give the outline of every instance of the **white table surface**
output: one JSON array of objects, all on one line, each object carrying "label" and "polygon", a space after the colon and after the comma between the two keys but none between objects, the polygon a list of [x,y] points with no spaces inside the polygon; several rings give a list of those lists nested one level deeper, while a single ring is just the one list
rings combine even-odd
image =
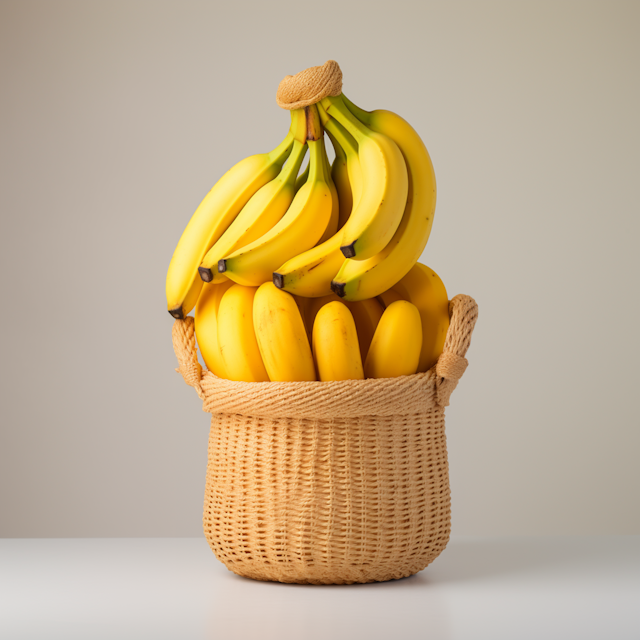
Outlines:
[{"label": "white table surface", "polygon": [[615,537],[535,538],[453,538],[441,556],[425,570],[410,578],[384,583],[344,586],[307,586],[257,582],[234,575],[215,559],[204,539],[0,539],[0,639],[5,640],[191,639],[252,640],[376,639],[491,640],[640,640],[640,536]]}]

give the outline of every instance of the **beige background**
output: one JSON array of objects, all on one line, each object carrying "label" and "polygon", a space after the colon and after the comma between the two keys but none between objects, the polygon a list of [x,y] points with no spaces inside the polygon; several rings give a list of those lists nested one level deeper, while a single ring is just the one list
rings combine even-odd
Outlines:
[{"label": "beige background", "polygon": [[274,104],[280,78],[334,57],[343,68],[345,93],[363,108],[392,108],[414,124],[432,153],[439,189],[435,226],[422,260],[441,274],[450,294],[471,293],[480,303],[480,318],[469,355],[471,363],[447,413],[455,534],[640,534],[638,369],[638,234],[640,2],[335,2],[202,2],[4,2],[0,3],[1,135],[2,385],[0,439],[0,536],[199,536],[209,423],[194,392],[175,374],[163,280],[174,246],[199,201],[222,172],[246,155],[272,149],[288,126],[288,116]]}]

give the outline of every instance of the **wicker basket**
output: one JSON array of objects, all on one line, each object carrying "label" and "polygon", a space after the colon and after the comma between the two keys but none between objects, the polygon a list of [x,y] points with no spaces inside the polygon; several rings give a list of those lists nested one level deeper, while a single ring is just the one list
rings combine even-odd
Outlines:
[{"label": "wicker basket", "polygon": [[174,323],[173,340],[181,374],[204,401],[204,410],[212,414],[204,508],[204,533],[217,558],[235,573],[250,578],[291,583],[332,584],[362,583],[402,578],[422,570],[440,554],[448,542],[450,531],[450,494],[443,408],[467,365],[465,356],[477,316],[477,306],[471,297],[459,295],[450,302],[451,323],[442,356],[430,371],[400,378],[337,382],[248,383],[223,380],[201,369],[197,359],[192,317]]}]

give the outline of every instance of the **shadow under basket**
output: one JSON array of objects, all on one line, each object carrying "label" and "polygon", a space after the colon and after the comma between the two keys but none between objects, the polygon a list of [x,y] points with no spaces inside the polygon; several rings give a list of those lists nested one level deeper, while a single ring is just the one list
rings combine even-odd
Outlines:
[{"label": "shadow under basket", "polygon": [[332,382],[247,383],[224,380],[202,370],[197,358],[193,319],[177,320],[173,327],[173,342],[181,373],[187,383],[195,388],[211,418],[203,522],[206,539],[217,558],[236,574],[258,580],[314,584],[351,584],[403,578],[422,570],[442,552],[450,537],[450,492],[444,418],[444,409],[467,365],[466,354],[477,317],[477,305],[470,296],[458,295],[450,301],[451,320],[442,356],[428,372],[395,378]]}]

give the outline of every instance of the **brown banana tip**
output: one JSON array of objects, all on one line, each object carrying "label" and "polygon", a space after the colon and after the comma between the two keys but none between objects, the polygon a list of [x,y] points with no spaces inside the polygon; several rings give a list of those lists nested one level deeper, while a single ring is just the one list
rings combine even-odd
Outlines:
[{"label": "brown banana tip", "polygon": [[284,288],[284,276],[274,271],[273,275],[273,282],[276,287],[280,289]]},{"label": "brown banana tip", "polygon": [[221,259],[218,263],[218,271],[219,273],[223,273],[226,272],[226,261],[225,259]]},{"label": "brown banana tip", "polygon": [[204,282],[208,283],[212,281],[213,279],[213,274],[211,269],[209,268],[199,267],[198,270],[201,278]]},{"label": "brown banana tip", "polygon": [[342,246],[341,245],[340,249],[343,254],[346,258],[354,258],[356,254],[355,248],[354,246],[356,242],[357,241],[355,241],[348,245]]},{"label": "brown banana tip", "polygon": [[337,295],[341,298],[345,296],[345,283],[343,283],[332,281],[331,284],[331,290]]},{"label": "brown banana tip", "polygon": [[178,320],[184,320],[184,316],[183,312],[182,307],[178,307],[178,308],[168,310],[169,314],[174,318]]}]

